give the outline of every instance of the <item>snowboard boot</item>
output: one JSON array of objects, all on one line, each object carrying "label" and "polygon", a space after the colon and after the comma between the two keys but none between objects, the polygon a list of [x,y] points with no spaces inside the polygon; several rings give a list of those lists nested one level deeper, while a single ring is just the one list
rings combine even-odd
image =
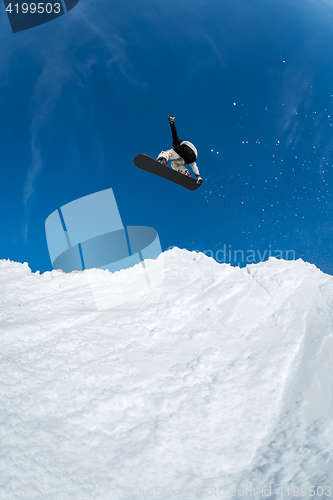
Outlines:
[{"label": "snowboard boot", "polygon": [[167,161],[166,158],[162,157],[159,157],[155,160],[157,161],[163,164],[163,165],[167,165]]},{"label": "snowboard boot", "polygon": [[186,169],[186,170],[182,172],[184,175],[191,177],[191,175],[190,171]]}]

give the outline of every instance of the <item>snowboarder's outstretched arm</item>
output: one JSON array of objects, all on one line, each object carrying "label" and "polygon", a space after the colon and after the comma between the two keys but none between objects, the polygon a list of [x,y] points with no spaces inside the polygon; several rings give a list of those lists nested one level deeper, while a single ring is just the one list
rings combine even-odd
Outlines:
[{"label": "snowboarder's outstretched arm", "polygon": [[178,136],[176,127],[174,121],[174,117],[169,117],[169,121],[171,128],[172,135],[173,141],[173,147],[179,146],[181,142]]},{"label": "snowboarder's outstretched arm", "polygon": [[178,136],[176,127],[174,122],[175,118],[174,116],[169,116],[169,121],[171,128],[172,135],[173,141],[173,147],[175,152],[182,158],[184,162],[189,164],[195,174],[197,178],[197,183],[200,184],[202,183],[202,179],[200,175],[199,170],[195,161],[197,157],[197,151],[194,145],[188,141],[181,141]]}]

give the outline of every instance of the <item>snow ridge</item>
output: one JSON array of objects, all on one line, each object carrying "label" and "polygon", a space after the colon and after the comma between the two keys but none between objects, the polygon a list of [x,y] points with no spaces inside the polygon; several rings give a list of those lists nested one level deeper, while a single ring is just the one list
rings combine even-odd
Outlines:
[{"label": "snow ridge", "polygon": [[160,255],[165,271],[164,282],[151,292],[132,294],[129,301],[121,306],[99,310],[91,289],[91,277],[102,285],[99,292],[103,294],[105,280],[109,281],[117,293],[135,286],[139,266],[112,274],[107,271],[91,270],[66,274],[62,272],[32,273],[26,264],[0,260],[0,320],[1,476],[0,499],[119,499],[129,497],[177,497],[201,498],[210,488],[225,492],[225,496],[243,496],[241,490],[254,489],[256,497],[262,496],[262,488],[271,488],[271,498],[281,498],[277,488],[307,487],[305,498],[312,498],[308,491],[309,486],[333,487],[332,364],[333,342],[332,329],[333,279],[309,263],[274,259],[242,269],[218,263],[202,254],[174,248]]}]

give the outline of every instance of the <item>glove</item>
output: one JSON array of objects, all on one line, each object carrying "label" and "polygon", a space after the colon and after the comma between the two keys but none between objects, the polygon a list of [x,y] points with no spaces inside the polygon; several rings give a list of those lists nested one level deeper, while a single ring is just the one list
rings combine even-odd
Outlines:
[{"label": "glove", "polygon": [[170,124],[174,122],[175,118],[174,116],[169,116],[168,119]]},{"label": "glove", "polygon": [[200,175],[196,175],[197,179],[197,184],[202,184],[202,177],[201,179]]}]

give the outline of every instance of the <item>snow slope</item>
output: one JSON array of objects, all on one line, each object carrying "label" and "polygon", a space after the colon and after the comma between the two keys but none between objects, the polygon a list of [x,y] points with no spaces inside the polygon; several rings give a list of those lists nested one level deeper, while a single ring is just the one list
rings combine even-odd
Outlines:
[{"label": "snow slope", "polygon": [[152,291],[134,295],[123,306],[99,310],[88,280],[101,280],[101,294],[107,279],[119,293],[135,284],[140,265],[114,274],[99,269],[68,274],[58,271],[32,274],[27,265],[0,260],[1,300],[0,305],[0,499],[99,500],[130,498],[181,498],[263,496],[282,498],[281,494],[305,498],[330,497],[328,487],[333,487],[332,361],[333,349],[333,277],[324,274],[314,266],[302,261],[271,260],[241,269],[218,263],[202,254],[174,248],[162,254],[157,260],[163,260],[165,272],[164,282]]}]

